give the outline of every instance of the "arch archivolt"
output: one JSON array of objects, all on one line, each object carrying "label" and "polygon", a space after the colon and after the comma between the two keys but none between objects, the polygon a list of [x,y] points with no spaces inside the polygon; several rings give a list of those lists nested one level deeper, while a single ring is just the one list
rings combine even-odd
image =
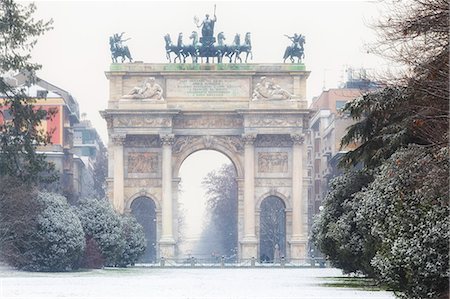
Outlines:
[{"label": "arch archivolt", "polygon": [[232,162],[236,170],[237,177],[243,177],[244,173],[242,158],[243,150],[243,145],[240,136],[176,136],[173,147],[173,173],[174,177],[178,177],[181,166],[185,159],[196,151],[205,150],[215,150],[227,156]]},{"label": "arch archivolt", "polygon": [[259,196],[256,202],[256,211],[260,211],[261,209],[261,205],[264,200],[269,197],[272,196],[278,197],[283,203],[285,207],[285,210],[287,210],[291,209],[290,198],[284,194],[279,191],[275,189],[271,189],[271,190]]},{"label": "arch archivolt", "polygon": [[127,198],[125,202],[125,210],[127,211],[131,211],[131,206],[134,200],[141,197],[146,197],[150,200],[154,202],[155,206],[155,212],[158,213],[162,210],[161,209],[160,201],[156,195],[145,190],[140,190]]}]

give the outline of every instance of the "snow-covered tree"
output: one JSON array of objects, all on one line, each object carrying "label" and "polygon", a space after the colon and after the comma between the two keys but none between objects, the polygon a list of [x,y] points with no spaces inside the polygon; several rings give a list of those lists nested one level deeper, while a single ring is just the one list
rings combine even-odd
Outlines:
[{"label": "snow-covered tree", "polygon": [[448,292],[449,238],[449,192],[448,185],[449,163],[449,152],[447,147],[437,151],[417,146],[412,146],[394,154],[381,168],[374,181],[369,187],[356,195],[355,200],[359,202],[358,217],[366,222],[371,229],[371,234],[380,240],[380,246],[372,263],[379,275],[380,279],[394,289],[399,291],[398,295],[402,298],[418,299],[423,298],[437,298],[444,295]]},{"label": "snow-covered tree", "polygon": [[323,203],[323,209],[313,225],[313,240],[320,251],[330,259],[334,266],[343,269],[346,273],[354,272],[358,272],[369,275],[373,274],[373,268],[371,265],[371,261],[376,251],[377,242],[370,234],[370,228],[364,219],[358,219],[358,207],[360,203],[355,200],[355,194],[371,182],[372,176],[361,171],[349,171],[331,181],[330,186],[330,190],[326,196]]},{"label": "snow-covered tree", "polygon": [[221,255],[232,256],[236,254],[237,240],[237,194],[236,172],[233,164],[224,164],[220,169],[209,173],[204,179],[202,183],[206,189],[208,198],[207,205],[207,211],[210,216],[210,223],[205,226],[206,231],[202,234],[205,236],[215,237],[222,248],[219,249]]},{"label": "snow-covered tree", "polygon": [[6,74],[10,77],[19,72],[25,73],[30,84],[35,78],[34,72],[42,66],[31,62],[31,51],[37,42],[37,38],[50,29],[51,21],[34,20],[33,14],[36,8],[34,4],[24,6],[11,0],[0,0],[0,139],[0,176],[10,175],[28,183],[36,183],[54,181],[57,177],[54,171],[54,165],[45,160],[45,156],[37,151],[37,146],[48,144],[50,140],[50,135],[39,127],[41,121],[50,118],[54,112],[34,107],[35,99],[29,97],[24,86],[17,86],[11,82],[8,82]]},{"label": "snow-covered tree", "polygon": [[283,202],[278,197],[272,196],[263,200],[261,204],[260,229],[260,261],[273,261],[276,259],[275,254],[275,247],[278,246],[279,250],[279,257],[285,256],[286,250],[285,246],[286,240],[286,228],[285,207]]}]

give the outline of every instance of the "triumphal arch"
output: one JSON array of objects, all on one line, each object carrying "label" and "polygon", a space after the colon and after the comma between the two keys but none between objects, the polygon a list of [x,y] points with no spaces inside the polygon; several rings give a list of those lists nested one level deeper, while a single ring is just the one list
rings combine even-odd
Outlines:
[{"label": "triumphal arch", "polygon": [[128,212],[134,200],[145,197],[154,202],[156,210],[156,226],[157,256],[168,259],[177,256],[177,232],[176,209],[179,180],[178,175],[182,162],[191,154],[202,149],[216,150],[228,156],[236,168],[238,191],[238,256],[242,260],[258,257],[260,203],[269,196],[277,196],[284,201],[286,209],[286,256],[289,260],[306,258],[307,234],[307,190],[305,134],[308,126],[308,114],[306,99],[306,80],[310,74],[301,64],[152,64],[134,63],[112,64],[106,75],[110,83],[110,96],[107,109],[101,113],[107,122],[109,137],[109,164],[108,195],[115,209],[122,213]]}]

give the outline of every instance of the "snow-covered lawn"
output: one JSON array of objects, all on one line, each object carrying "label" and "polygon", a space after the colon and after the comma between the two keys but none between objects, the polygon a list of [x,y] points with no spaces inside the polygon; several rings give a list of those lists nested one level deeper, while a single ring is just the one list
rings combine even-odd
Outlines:
[{"label": "snow-covered lawn", "polygon": [[395,298],[391,293],[382,291],[366,291],[347,288],[333,288],[322,285],[333,281],[329,277],[342,276],[341,271],[336,269],[324,269],[292,268],[288,269],[272,268],[201,269],[148,268],[109,269],[70,273],[34,273],[14,271],[3,267],[0,271],[0,298],[25,298],[29,299],[38,298],[147,298],[228,298],[232,299],[245,298],[271,298],[282,299],[286,298],[317,299],[368,299],[375,298],[380,299]]}]

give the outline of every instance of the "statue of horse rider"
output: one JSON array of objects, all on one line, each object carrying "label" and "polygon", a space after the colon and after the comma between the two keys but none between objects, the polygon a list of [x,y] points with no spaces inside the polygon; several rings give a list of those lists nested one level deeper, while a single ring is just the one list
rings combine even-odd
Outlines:
[{"label": "statue of horse rider", "polygon": [[302,34],[298,34],[296,33],[292,36],[284,35],[292,41],[292,45],[287,47],[283,58],[285,62],[287,58],[290,58],[291,62],[294,62],[294,57],[297,57],[297,63],[300,63],[300,59],[304,58],[304,48],[305,38]]},{"label": "statue of horse rider", "polygon": [[303,45],[300,45],[300,43],[303,37],[301,34],[294,33],[294,36],[290,37],[292,36],[284,35],[287,37],[292,41],[292,49],[302,49],[303,47]]},{"label": "statue of horse rider", "polygon": [[110,48],[113,62],[117,62],[117,57],[121,56],[122,58],[122,62],[124,62],[125,58],[128,58],[131,62],[132,60],[130,52],[127,46],[123,45],[123,41],[124,42],[130,39],[130,38],[123,40],[122,39],[123,34],[124,36],[124,32],[120,33],[121,34],[116,33],[112,36],[110,38]]}]

